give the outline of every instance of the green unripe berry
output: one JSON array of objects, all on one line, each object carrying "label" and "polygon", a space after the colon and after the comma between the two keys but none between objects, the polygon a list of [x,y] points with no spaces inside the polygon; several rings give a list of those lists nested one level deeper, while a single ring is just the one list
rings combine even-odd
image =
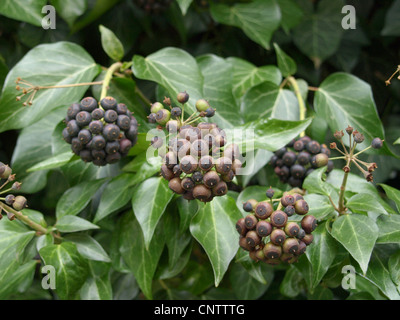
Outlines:
[{"label": "green unripe berry", "polygon": [[197,110],[200,112],[202,111],[206,111],[210,106],[208,102],[204,99],[201,99],[197,100],[195,105]]},{"label": "green unripe berry", "polygon": [[152,104],[150,108],[151,113],[156,113],[162,109],[164,109],[164,107],[160,102],[156,102]]}]

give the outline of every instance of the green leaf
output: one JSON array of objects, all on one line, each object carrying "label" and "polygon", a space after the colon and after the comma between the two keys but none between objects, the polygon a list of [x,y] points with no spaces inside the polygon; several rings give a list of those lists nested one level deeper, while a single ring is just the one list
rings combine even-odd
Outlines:
[{"label": "green leaf", "polygon": [[248,37],[266,49],[270,49],[270,40],[275,30],[279,27],[281,16],[279,7],[274,0],[260,0],[249,3],[243,4],[236,4],[230,7],[223,4],[211,4],[211,15],[217,22],[241,28]]},{"label": "green leaf", "polygon": [[65,236],[65,240],[71,242],[75,244],[77,248],[79,253],[85,258],[89,260],[100,261],[105,262],[109,262],[111,261],[108,255],[101,245],[93,238],[88,235],[84,234],[70,234]]},{"label": "green leaf", "polygon": [[384,190],[386,194],[389,199],[394,201],[397,207],[397,209],[400,213],[400,190],[397,189],[392,187],[385,184],[379,184]]},{"label": "green leaf", "polygon": [[278,85],[267,81],[253,87],[246,92],[242,99],[241,107],[241,111],[246,122],[268,117],[283,120],[299,120],[299,108],[297,99],[295,95],[291,90],[283,89]]},{"label": "green leaf", "polygon": [[307,119],[302,121],[287,121],[275,119],[268,119],[263,118],[250,122],[249,122],[230,131],[225,129],[228,138],[232,137],[232,142],[238,145],[242,152],[246,151],[247,152],[257,149],[263,149],[273,151],[280,149],[306,129],[311,122],[311,119]]},{"label": "green leaf", "polygon": [[211,106],[218,110],[213,118],[213,122],[215,122],[222,128],[231,128],[242,123],[240,117],[238,117],[239,111],[239,107],[237,104],[232,92],[232,82],[231,77],[233,70],[232,65],[222,58],[209,54],[211,55],[204,55],[197,58],[197,62],[203,77],[203,93],[209,102]]},{"label": "green leaf", "polygon": [[398,0],[394,0],[386,13],[385,19],[385,23],[381,33],[382,36],[398,36],[400,35],[399,31],[400,25],[400,1]]},{"label": "green leaf", "polygon": [[180,8],[183,15],[186,15],[187,11],[191,4],[193,0],[176,0]]},{"label": "green leaf", "polygon": [[200,295],[208,289],[213,286],[214,282],[213,281],[213,273],[212,268],[210,264],[199,264],[193,260],[189,260],[187,267],[183,272],[183,280],[179,287],[180,290],[190,291],[193,295]]},{"label": "green leaf", "polygon": [[66,142],[63,138],[62,132],[65,127],[66,129],[66,124],[64,120],[62,120],[57,124],[52,133],[51,140],[52,156],[56,156],[63,153],[70,152],[72,155],[71,149],[71,145]]},{"label": "green leaf", "polygon": [[268,288],[272,281],[273,277],[273,272],[264,272],[268,277],[267,281],[267,285],[263,284],[251,277],[244,267],[240,264],[233,264],[233,265],[230,271],[230,281],[236,296],[241,300],[252,300],[257,299],[263,295]]},{"label": "green leaf", "polygon": [[104,182],[103,178],[98,180],[86,181],[75,186],[67,190],[58,201],[56,209],[56,217],[59,219],[66,215],[76,215],[87,206],[87,205],[96,192]]},{"label": "green leaf", "polygon": [[307,299],[310,300],[333,300],[334,296],[333,292],[328,288],[323,286],[317,286],[313,292],[307,294]]},{"label": "green leaf", "polygon": [[367,273],[368,265],[371,255],[373,249],[378,236],[379,229],[373,220],[366,216],[355,214],[341,215],[333,224],[332,227],[331,235],[345,247],[356,261],[358,262],[363,272]]},{"label": "green leaf", "polygon": [[132,182],[134,175],[126,173],[127,174],[122,174],[112,179],[107,185],[102,193],[99,205],[94,220],[95,223],[103,219],[113,212],[114,212],[123,207],[128,203],[132,196],[134,182],[133,184]]},{"label": "green leaf", "polygon": [[376,222],[379,229],[379,235],[377,241],[377,243],[400,243],[400,217],[399,215],[395,215],[391,214],[393,215],[384,216],[382,215],[378,217]]},{"label": "green leaf", "polygon": [[392,300],[400,300],[400,295],[398,291],[398,287],[393,281],[391,275],[394,275],[390,271],[388,266],[389,256],[382,250],[375,250],[372,254],[370,264],[366,273],[365,278],[379,288],[383,294],[387,297]]},{"label": "green leaf", "polygon": [[248,89],[261,83],[267,81],[274,83],[278,86],[282,80],[282,76],[279,70],[276,66],[272,65],[257,67],[253,64],[245,60],[238,58],[234,57],[230,57],[226,59],[233,67],[233,74],[232,78],[233,84],[233,93],[236,99],[242,97]]},{"label": "green leaf", "polygon": [[294,60],[281,49],[277,43],[273,43],[274,46],[277,58],[278,67],[284,77],[287,77],[295,74],[297,70],[297,66]]},{"label": "green leaf", "polygon": [[323,0],[318,3],[317,9],[314,11],[312,4],[302,2],[301,4],[304,14],[302,21],[293,29],[293,40],[300,51],[313,60],[316,67],[319,67],[320,63],[335,53],[339,46],[342,37],[343,29],[341,26],[342,16],[341,11],[344,4],[342,0]]},{"label": "green leaf", "polygon": [[183,198],[183,197],[179,197],[176,201],[177,206],[180,218],[180,221],[179,232],[183,233],[184,232],[189,228],[191,219],[192,219],[194,215],[198,212],[199,208],[199,205],[197,201],[189,201]]},{"label": "green leaf", "polygon": [[254,157],[255,158],[246,160],[246,167],[252,168],[252,170],[245,170],[246,173],[243,175],[242,180],[242,185],[244,186],[248,185],[252,178],[263,168],[267,165],[273,155],[273,153],[269,151],[261,149],[259,149],[255,151]]},{"label": "green leaf", "polygon": [[132,179],[131,183],[136,184],[140,183],[145,180],[151,177],[160,172],[160,168],[162,164],[162,159],[158,156],[151,157],[145,152],[139,154],[129,163],[123,167],[123,171],[130,172],[136,172]]},{"label": "green leaf", "polygon": [[45,16],[41,14],[42,7],[46,5],[47,1],[45,0],[4,0],[0,2],[0,14],[13,19],[21,21],[27,22],[34,25],[41,26],[42,18]]},{"label": "green leaf", "polygon": [[281,294],[290,298],[294,298],[300,294],[301,290],[301,282],[303,278],[300,272],[296,268],[292,267],[287,270],[279,288]]},{"label": "green leaf", "polygon": [[130,273],[126,274],[118,274],[114,273],[113,276],[112,290],[113,294],[113,300],[131,300],[135,298],[139,292],[139,288],[133,274]]},{"label": "green leaf", "polygon": [[80,290],[80,296],[82,300],[112,300],[113,295],[112,290],[110,275],[110,265],[103,262],[99,262],[89,261],[89,275],[86,281]]},{"label": "green leaf", "polygon": [[346,206],[354,212],[366,212],[366,213],[370,212],[376,214],[374,215],[384,214],[388,214],[386,210],[378,203],[377,202],[374,197],[369,194],[361,194],[361,193],[353,196],[346,202]]},{"label": "green leaf", "polygon": [[267,283],[266,279],[265,279],[262,271],[261,264],[255,263],[249,256],[248,252],[244,250],[239,249],[236,255],[235,261],[236,263],[240,263],[242,267],[244,267],[250,276],[256,280],[260,283],[266,285]]},{"label": "green leaf", "polygon": [[299,4],[292,0],[277,0],[278,5],[279,5],[282,17],[281,20],[281,25],[285,32],[289,34],[289,30],[296,26],[297,24],[301,22],[303,16],[303,12]]},{"label": "green leaf", "polygon": [[28,169],[27,168],[27,172],[31,172],[43,170],[47,170],[57,168],[62,166],[70,161],[74,155],[71,151],[59,154],[40,162],[33,166]]},{"label": "green leaf", "polygon": [[23,252],[25,248],[32,239],[35,233],[34,231],[30,231],[23,225],[17,221],[12,221],[6,220],[0,222],[0,257],[1,255],[0,264],[0,297],[4,298],[9,295],[8,288],[11,284],[10,279],[17,276],[16,271],[21,266]]},{"label": "green leaf", "polygon": [[[47,117],[50,112],[61,106],[67,106],[81,99],[88,86],[81,86],[69,88],[47,89],[39,90],[36,95],[32,106],[26,107],[22,106],[22,101],[16,101],[16,97],[22,93],[14,88],[17,77],[21,77],[25,80],[37,86],[48,86],[72,84],[84,82],[90,82],[95,77],[99,70],[92,58],[81,46],[68,42],[58,42],[51,44],[43,44],[36,47],[29,51],[13,68],[9,73],[5,82],[2,95],[0,101],[0,133],[6,130],[24,128],[36,122],[43,117]],[[62,118],[61,116],[52,127],[53,128]]]},{"label": "green leaf", "polygon": [[[352,75],[344,73],[335,73],[330,75],[323,81],[315,94],[314,105],[316,111],[318,115],[323,117],[328,124],[332,132],[343,129],[349,124],[364,135],[365,139],[363,143],[356,146],[361,150],[369,146],[372,140],[376,137],[384,138],[384,131],[374,102],[370,85],[358,78]],[[384,141],[384,147],[375,153],[393,155]],[[344,139],[344,143],[348,144],[348,139]]]},{"label": "green leaf", "polygon": [[161,177],[159,178],[151,178],[146,180],[137,187],[132,197],[132,207],[135,215],[142,229],[146,246],[147,250],[148,249],[157,225],[166,208],[167,204],[171,201],[173,194],[168,187],[168,182]]},{"label": "green leaf", "polygon": [[77,18],[81,16],[85,11],[87,7],[87,0],[71,0],[67,2],[62,0],[51,0],[51,4],[55,7],[57,15],[61,16],[68,24],[69,27],[73,27],[72,26]]},{"label": "green leaf", "polygon": [[34,277],[37,264],[36,260],[32,260],[20,266],[15,270],[13,270],[12,276],[6,282],[2,284],[0,291],[0,299],[6,299],[13,294],[22,292],[29,288],[32,283]]},{"label": "green leaf", "polygon": [[144,294],[148,299],[152,299],[152,282],[164,245],[164,237],[160,231],[155,232],[149,248],[151,249],[147,251],[141,227],[131,211],[130,213],[125,214],[121,220],[120,228],[117,230],[120,234],[120,244],[119,249],[124,260],[135,277],[140,287]]},{"label": "green leaf", "polygon": [[[307,202],[309,206],[309,210],[308,214],[312,215],[319,221],[325,220],[328,217],[333,213],[335,212],[335,210],[330,202],[329,198],[325,195],[321,195],[312,193],[308,194],[307,193],[304,197],[305,201]],[[298,221],[303,218],[300,215]]]},{"label": "green leaf", "polygon": [[86,230],[96,229],[100,228],[96,225],[82,218],[75,216],[69,215],[65,215],[58,219],[56,224],[55,225],[56,228],[61,232],[76,232]]},{"label": "green leaf", "polygon": [[176,97],[178,93],[186,90],[190,96],[189,100],[185,105],[185,110],[191,113],[195,111],[195,103],[198,99],[203,98],[203,94],[202,89],[203,81],[201,73],[195,59],[188,53],[180,49],[168,47],[155,52],[145,58],[136,54],[133,58],[132,71],[137,78],[156,82],[162,86],[169,92],[171,100],[176,104],[178,104]]},{"label": "green leaf", "polygon": [[56,292],[60,299],[67,300],[76,298],[77,293],[84,283],[88,274],[87,262],[79,253],[74,243],[64,242],[58,245],[50,245],[40,249],[39,253],[43,260],[45,265],[49,265],[54,267],[56,272]]},{"label": "green leaf", "polygon": [[392,280],[397,287],[399,292],[400,286],[400,251],[398,251],[390,256],[388,261],[388,265],[390,276]]},{"label": "green leaf", "polygon": [[124,49],[122,44],[120,41],[112,31],[102,25],[99,25],[99,30],[101,34],[101,41],[103,49],[110,58],[116,61],[120,61],[123,58],[124,54]]},{"label": "green leaf", "polygon": [[308,247],[306,251],[306,255],[312,266],[313,271],[312,276],[312,287],[315,288],[318,286],[323,277],[326,273],[331,265],[336,255],[337,243],[328,232],[326,228],[326,224],[322,223],[315,229],[313,233],[314,239],[312,244]]},{"label": "green leaf", "polygon": [[339,198],[338,193],[330,183],[326,182],[323,178],[326,171],[326,167],[322,167],[315,170],[310,174],[306,178],[303,183],[303,188],[307,190],[310,193],[315,193],[325,195],[331,197],[334,203],[338,203]]},{"label": "green leaf", "polygon": [[214,272],[215,286],[218,286],[224,275],[231,261],[235,255],[239,246],[238,243],[237,233],[235,229],[236,222],[241,216],[240,212],[237,208],[234,199],[224,195],[224,197],[216,197],[213,201],[206,204],[193,218],[190,225],[190,231],[195,238],[202,246],[206,252],[212,264]]}]

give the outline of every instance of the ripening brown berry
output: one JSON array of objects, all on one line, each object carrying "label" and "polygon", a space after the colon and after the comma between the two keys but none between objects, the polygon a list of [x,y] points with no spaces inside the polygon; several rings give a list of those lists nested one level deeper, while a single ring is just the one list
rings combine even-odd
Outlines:
[{"label": "ripening brown berry", "polygon": [[284,252],[286,253],[295,254],[297,251],[299,247],[299,244],[297,239],[293,238],[287,238],[284,242],[282,246]]},{"label": "ripening brown berry", "polygon": [[301,222],[301,226],[307,234],[309,234],[313,232],[317,226],[317,221],[315,217],[311,215],[307,215],[305,216],[304,216]]},{"label": "ripening brown berry", "polygon": [[309,207],[306,201],[304,200],[300,200],[296,201],[295,205],[294,205],[296,213],[300,215],[304,215],[308,213],[309,209]]},{"label": "ripening brown berry", "polygon": [[243,249],[247,251],[250,251],[254,249],[255,248],[252,248],[248,245],[245,237],[244,236],[239,239],[239,246]]},{"label": "ripening brown berry", "polygon": [[260,219],[266,219],[272,214],[273,210],[273,208],[270,202],[264,201],[262,201],[257,204],[255,208],[255,215]]},{"label": "ripening brown berry", "polygon": [[226,183],[227,182],[221,181],[212,189],[214,195],[218,196],[222,196],[226,194],[228,191],[228,187]]},{"label": "ripening brown berry", "polygon": [[247,212],[252,212],[255,208],[258,203],[257,200],[253,199],[251,199],[247,200],[247,201],[243,203],[243,210]]},{"label": "ripening brown berry", "polygon": [[286,225],[288,217],[286,213],[280,210],[277,210],[273,212],[270,217],[271,224],[275,227],[281,228],[282,227]]},{"label": "ripening brown berry", "polygon": [[245,236],[248,230],[246,227],[245,223],[245,219],[244,218],[240,218],[237,222],[236,225],[236,229],[239,234],[243,236]]},{"label": "ripening brown berry", "polygon": [[174,178],[175,177],[174,172],[167,167],[167,165],[163,164],[161,167],[161,175],[162,175],[164,179],[168,180],[168,181]]},{"label": "ripening brown berry", "polygon": [[182,188],[181,182],[182,182],[180,178],[178,177],[174,177],[176,178],[171,179],[168,184],[169,188],[174,192],[178,194],[182,194],[186,191]]},{"label": "ripening brown berry", "polygon": [[193,190],[193,194],[194,198],[204,202],[208,200],[212,195],[211,190],[209,189],[205,186],[201,184],[197,185],[196,185]]},{"label": "ripening brown berry", "polygon": [[261,237],[266,237],[271,234],[273,228],[271,224],[269,222],[261,220],[256,225],[256,230],[257,234]]},{"label": "ripening brown berry", "polygon": [[215,163],[216,171],[221,174],[227,174],[232,168],[232,160],[226,157],[220,157],[222,158],[218,158]]},{"label": "ripening brown berry", "polygon": [[288,194],[285,194],[281,199],[281,204],[285,207],[287,207],[289,205],[293,205],[295,203],[295,199],[292,195]]},{"label": "ripening brown berry", "polygon": [[294,237],[297,236],[300,230],[300,228],[296,222],[290,222],[286,224],[285,229],[284,229],[286,234],[290,237]]},{"label": "ripening brown berry", "polygon": [[256,231],[252,230],[251,230],[247,232],[246,237],[247,244],[251,247],[254,247],[261,243],[261,238],[257,233]]},{"label": "ripening brown berry", "polygon": [[255,228],[258,221],[258,219],[252,214],[250,214],[245,217],[245,224],[247,228],[248,229],[250,230]]},{"label": "ripening brown berry", "polygon": [[281,245],[285,240],[286,239],[286,235],[284,231],[281,229],[274,229],[271,233],[270,238],[271,242],[277,245]]},{"label": "ripening brown berry", "polygon": [[314,236],[311,234],[306,234],[302,239],[302,240],[307,246],[311,244],[313,242]]},{"label": "ripening brown berry", "polygon": [[281,247],[270,242],[266,244],[263,249],[264,256],[268,259],[277,259],[281,256],[282,252],[282,248]]},{"label": "ripening brown berry", "polygon": [[185,173],[190,174],[188,173],[193,173],[197,168],[197,161],[194,157],[190,155],[186,155],[181,159],[180,164],[181,170]]},{"label": "ripening brown berry", "polygon": [[220,179],[219,175],[214,171],[210,171],[205,174],[204,173],[203,179],[204,185],[209,188],[213,188],[214,187],[219,183]]}]

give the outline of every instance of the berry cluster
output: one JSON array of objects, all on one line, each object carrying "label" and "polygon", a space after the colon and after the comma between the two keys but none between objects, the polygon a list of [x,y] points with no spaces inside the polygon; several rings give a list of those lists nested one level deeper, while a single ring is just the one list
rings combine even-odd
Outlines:
[{"label": "berry cluster", "polygon": [[[11,182],[13,182],[11,186],[5,190],[0,191],[0,195],[1,194],[11,191],[16,191],[20,190],[21,186],[20,182],[15,181],[15,174],[12,174],[12,170],[9,166],[4,164],[0,161],[0,179],[7,180],[1,182],[0,189],[2,189],[7,186]],[[24,196],[18,195],[16,196],[12,194],[7,194],[3,199],[7,206],[12,206],[13,209],[19,211],[27,207],[27,200]],[[7,216],[10,220],[15,220],[15,214],[2,205],[0,211],[1,212],[2,210],[6,212]],[[0,212],[0,220],[3,217]]]},{"label": "berry cluster", "polygon": [[[267,196],[270,200],[258,202],[252,198],[243,204],[243,209],[249,213],[246,217],[238,220],[236,224],[236,228],[240,236],[239,243],[240,247],[249,252],[249,256],[256,261],[263,261],[269,264],[278,264],[282,262],[293,263],[297,261],[300,255],[304,254],[307,246],[312,243],[313,237],[312,233],[317,226],[317,221],[314,216],[307,214],[309,210],[308,204],[300,194],[296,193],[284,193],[276,210],[272,202],[280,199],[272,199],[274,193],[272,188],[267,190]],[[296,213],[296,214],[303,216],[300,225],[296,222],[287,219]]]},{"label": "berry cluster", "polygon": [[[185,199],[190,200],[197,199],[203,202],[209,202],[216,196],[224,196],[228,191],[228,183],[234,179],[236,172],[242,165],[240,151],[237,145],[233,144],[227,145],[227,138],[225,132],[214,123],[201,122],[196,125],[191,124],[204,117],[212,117],[216,112],[205,99],[199,99],[196,103],[197,112],[191,115],[187,120],[183,121],[183,115],[181,107],[171,107],[170,99],[166,98],[163,102],[170,106],[171,112],[158,102],[154,103],[151,107],[150,122],[158,122],[160,131],[165,124],[169,137],[168,143],[158,136],[154,137],[151,142],[152,146],[159,149],[159,153],[163,158],[163,163],[161,167],[161,174],[169,183],[169,188],[177,194],[182,194]],[[178,94],[177,99],[180,103],[184,104],[189,100],[189,96],[185,91]]]},{"label": "berry cluster", "polygon": [[79,103],[72,104],[68,109],[66,119],[67,124],[62,133],[65,141],[71,145],[71,149],[75,154],[80,156],[83,161],[90,162],[98,166],[103,166],[118,162],[122,157],[127,155],[130,149],[137,141],[138,125],[137,121],[132,115],[125,104],[119,103],[112,97],[106,97],[101,100],[99,104],[93,97],[86,97]]},{"label": "berry cluster", "polygon": [[140,8],[144,10],[147,14],[158,14],[166,10],[170,5],[172,1],[173,0],[135,0],[135,4]]},{"label": "berry cluster", "polygon": [[325,144],[320,145],[317,141],[313,140],[309,136],[305,136],[293,140],[284,147],[276,151],[270,160],[270,164],[274,167],[274,171],[283,183],[287,183],[293,187],[301,187],[306,176],[310,174],[315,169],[327,165],[327,172],[330,172],[333,168],[333,162],[329,160],[330,151]]}]

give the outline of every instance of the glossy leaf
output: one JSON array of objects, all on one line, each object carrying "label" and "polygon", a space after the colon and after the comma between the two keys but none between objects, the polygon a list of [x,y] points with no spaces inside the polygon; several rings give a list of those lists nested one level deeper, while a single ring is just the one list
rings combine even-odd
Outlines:
[{"label": "glossy leaf", "polygon": [[221,23],[241,28],[248,37],[266,49],[270,49],[270,40],[275,30],[279,27],[281,16],[279,7],[275,1],[271,0],[259,0],[250,3],[240,4],[236,4],[230,7],[223,4],[213,4],[211,7],[211,14],[216,21]]},{"label": "glossy leaf", "polygon": [[371,255],[373,249],[378,236],[379,229],[373,220],[366,216],[355,214],[341,215],[333,224],[332,227],[331,235],[345,247],[356,261],[358,262],[363,272],[367,273],[368,265]]},{"label": "glossy leaf", "polygon": [[81,299],[86,300],[112,300],[113,295],[112,290],[110,274],[110,265],[103,262],[97,262],[89,261],[89,275],[86,281],[80,290],[80,295]]},{"label": "glossy leaf", "polygon": [[1,14],[10,18],[30,23],[37,26],[41,26],[41,23],[44,15],[41,14],[42,7],[46,5],[47,1],[43,0],[3,0],[0,4],[0,10]]},{"label": "glossy leaf", "polygon": [[400,213],[400,190],[397,189],[392,187],[385,184],[380,184],[380,185],[384,190],[388,198],[394,201],[397,207],[397,209]]},{"label": "glossy leaf", "polygon": [[121,220],[120,229],[117,231],[121,234],[120,241],[120,245],[119,249],[123,258],[134,275],[137,281],[139,286],[144,294],[148,299],[152,299],[152,280],[160,258],[164,245],[164,238],[160,232],[156,232],[147,251],[142,231],[142,230],[139,224],[135,218],[132,212],[128,212]]},{"label": "glossy leaf", "polygon": [[60,0],[50,0],[51,4],[55,7],[56,13],[60,16],[68,23],[69,27],[71,27],[74,23],[78,17],[80,17],[84,13],[87,8],[87,0],[76,0],[68,1],[68,4],[66,1]]},{"label": "glossy leaf", "polygon": [[[16,96],[21,93],[15,89],[15,82],[18,76],[35,85],[46,86],[73,84],[83,82],[90,82],[95,77],[99,70],[92,58],[83,48],[76,44],[68,42],[59,42],[51,44],[42,44],[29,51],[13,68],[9,73],[5,82],[0,102],[0,133],[6,130],[24,128],[46,116],[53,110],[61,106],[67,106],[81,99],[88,86],[81,86],[69,88],[47,89],[39,90],[36,95],[32,106],[28,108],[23,106],[21,101],[16,101]],[[56,123],[63,118],[61,116]]]},{"label": "glossy leaf", "polygon": [[227,196],[214,198],[212,202],[206,204],[193,218],[190,225],[190,230],[195,239],[200,243],[206,252],[212,264],[214,272],[215,285],[218,286],[224,275],[231,261],[235,255],[238,248],[238,242],[237,233],[235,229],[235,223],[242,216],[237,208],[234,200]]},{"label": "glossy leaf", "polygon": [[89,260],[99,261],[106,262],[111,262],[110,258],[104,249],[95,239],[90,236],[86,234],[70,234],[64,237],[66,240],[75,244],[77,248],[79,253],[85,258]]},{"label": "glossy leaf", "polygon": [[395,215],[379,216],[376,222],[379,229],[379,235],[377,241],[377,243],[400,243],[400,217],[399,215]]},{"label": "glossy leaf", "polygon": [[56,224],[55,225],[56,228],[61,232],[76,232],[85,230],[98,229],[100,228],[96,225],[82,218],[75,216],[69,215],[65,215],[58,219]]},{"label": "glossy leaf", "polygon": [[294,60],[281,49],[277,43],[274,43],[275,52],[276,52],[278,68],[279,68],[283,76],[286,77],[290,76],[295,74],[297,70],[297,66]]},{"label": "glossy leaf", "polygon": [[114,32],[100,24],[99,29],[101,36],[101,41],[103,49],[107,54],[110,58],[116,61],[120,61],[124,55],[124,49],[122,44],[119,39],[118,39],[114,33]]},{"label": "glossy leaf", "polygon": [[67,300],[76,298],[77,294],[84,283],[88,274],[87,262],[79,253],[74,243],[64,242],[57,245],[51,245],[44,247],[39,251],[40,255],[43,260],[45,265],[49,265],[54,267],[56,272],[56,292],[60,299]]},{"label": "glossy leaf", "polygon": [[146,248],[150,248],[149,246],[158,223],[173,195],[172,191],[168,187],[168,182],[161,177],[159,178],[151,178],[146,180],[137,187],[132,197],[132,207],[136,217],[142,229],[146,246]]},{"label": "glossy leaf", "polygon": [[58,201],[56,209],[56,215],[58,219],[66,215],[77,215],[90,201],[93,196],[100,187],[105,181],[101,179],[99,180],[87,181],[79,184],[67,190]]}]

